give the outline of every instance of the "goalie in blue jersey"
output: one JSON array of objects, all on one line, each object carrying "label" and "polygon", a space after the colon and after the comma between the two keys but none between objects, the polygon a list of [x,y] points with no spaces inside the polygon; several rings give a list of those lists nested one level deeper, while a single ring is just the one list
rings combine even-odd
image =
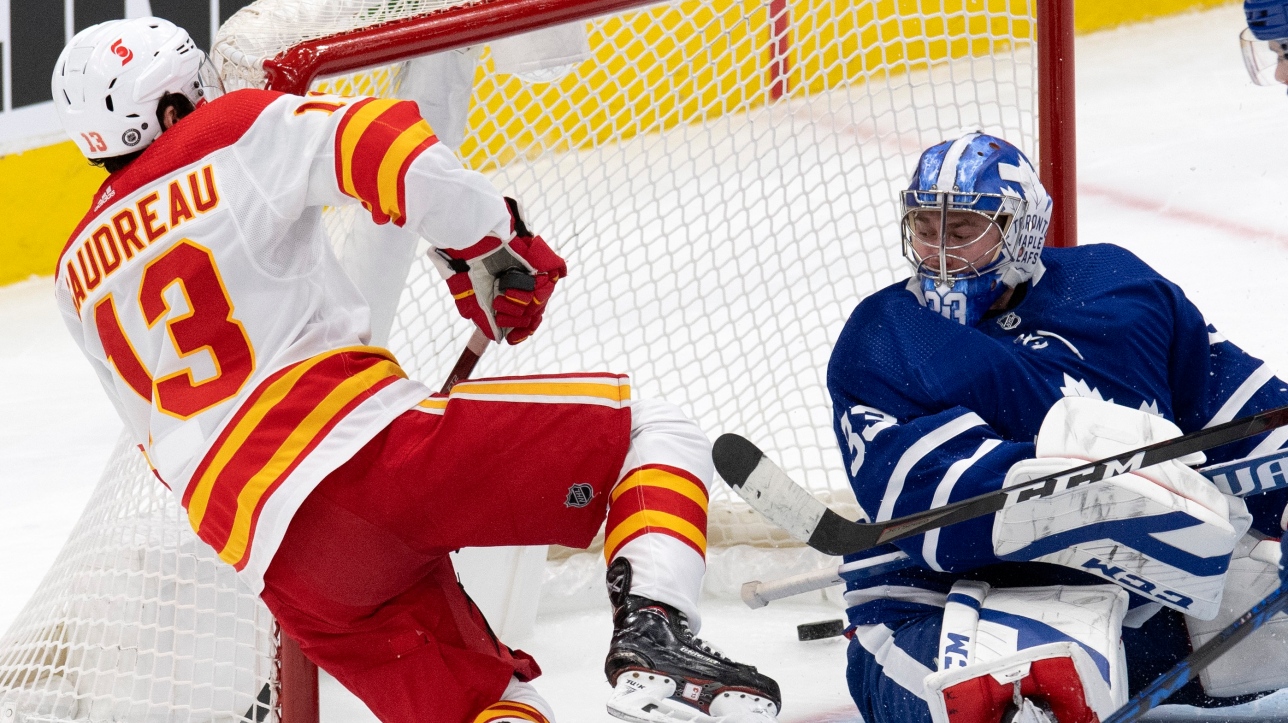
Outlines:
[{"label": "goalie in blue jersey", "polygon": [[[1288,384],[1209,325],[1181,289],[1124,249],[1110,244],[1043,248],[1052,204],[1028,159],[1008,141],[970,132],[924,152],[908,190],[900,194],[904,253],[915,269],[913,277],[872,294],[855,309],[836,343],[827,376],[844,464],[862,509],[875,521],[901,517],[1288,403]],[[1106,715],[1275,587],[1287,490],[1244,498],[1226,496],[1192,467],[1205,463],[1202,453],[1044,498],[848,557],[849,688],[868,723],[1089,723]],[[1227,706],[1288,685],[1288,618],[1278,617],[1169,701],[1205,707]],[[1288,427],[1210,451],[1207,464],[1267,453],[1288,445]],[[916,565],[880,575],[863,575],[865,560],[881,560],[897,547]]]}]

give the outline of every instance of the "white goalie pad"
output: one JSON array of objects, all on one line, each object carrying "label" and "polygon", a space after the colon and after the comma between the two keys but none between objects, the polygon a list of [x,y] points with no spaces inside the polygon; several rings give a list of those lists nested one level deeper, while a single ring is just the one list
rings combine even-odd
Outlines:
[{"label": "white goalie pad", "polygon": [[[1219,610],[1229,556],[1252,522],[1242,499],[1223,495],[1204,477],[1177,460],[1010,506],[996,513],[993,530],[994,552],[1003,559],[1054,563],[1091,573],[1150,599],[1200,619],[1211,619]],[[1037,458],[1016,463],[1008,473],[1005,485],[1012,485],[1181,435],[1179,428],[1161,417],[1094,399],[1069,397],[1056,403],[1045,418],[1037,439]],[[1187,456],[1187,462],[1202,463],[1202,454]]]},{"label": "white goalie pad", "polygon": [[[1214,697],[1228,697],[1288,688],[1288,615],[1280,612],[1222,656],[1202,670],[1199,677],[1205,693]],[[1259,540],[1251,536],[1244,536],[1236,550],[1226,577],[1226,587],[1218,615],[1208,622],[1186,617],[1193,648],[1197,648],[1216,636],[1219,632],[1279,586],[1280,543],[1276,540]]]},{"label": "white goalie pad", "polygon": [[933,723],[999,719],[1018,695],[1053,712],[1056,720],[1088,720],[1093,714],[1103,720],[1127,699],[1126,663],[1121,643],[1121,623],[1129,601],[1125,591],[1110,585],[991,589],[984,583],[961,581],[951,589],[945,609],[938,662],[940,670],[924,680]]}]

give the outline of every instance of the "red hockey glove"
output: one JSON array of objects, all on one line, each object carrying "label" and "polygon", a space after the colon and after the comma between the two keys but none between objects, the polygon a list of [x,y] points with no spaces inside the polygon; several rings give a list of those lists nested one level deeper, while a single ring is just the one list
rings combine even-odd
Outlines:
[{"label": "red hockey glove", "polygon": [[514,223],[515,237],[505,242],[490,236],[471,247],[460,250],[436,250],[430,256],[446,281],[461,315],[474,323],[494,342],[507,330],[506,339],[512,345],[527,339],[538,327],[555,284],[567,274],[565,262],[547,246],[543,239],[528,232],[514,200],[506,198]]},{"label": "red hockey glove", "polygon": [[526,286],[502,280],[500,293],[495,297],[493,304],[494,317],[498,326],[511,329],[506,338],[509,343],[516,344],[528,338],[541,323],[546,306],[557,282],[567,274],[565,262],[551,250],[540,236],[517,237],[510,242],[510,250],[526,262],[532,283]]}]

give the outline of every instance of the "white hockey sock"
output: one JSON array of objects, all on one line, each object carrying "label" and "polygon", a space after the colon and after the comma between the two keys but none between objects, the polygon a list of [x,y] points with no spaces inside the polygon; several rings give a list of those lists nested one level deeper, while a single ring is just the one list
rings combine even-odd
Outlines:
[{"label": "white hockey sock", "polygon": [[551,707],[530,683],[512,678],[499,701],[485,709],[471,723],[497,723],[515,721],[522,721],[526,723],[556,723]]},{"label": "white hockey sock", "polygon": [[632,420],[631,443],[621,474],[610,495],[604,554],[609,564],[620,555],[632,563],[632,593],[674,606],[687,616],[694,632],[701,626],[697,603],[705,570],[707,488],[714,475],[709,442],[703,432],[674,405],[654,400],[638,400],[631,403]]}]

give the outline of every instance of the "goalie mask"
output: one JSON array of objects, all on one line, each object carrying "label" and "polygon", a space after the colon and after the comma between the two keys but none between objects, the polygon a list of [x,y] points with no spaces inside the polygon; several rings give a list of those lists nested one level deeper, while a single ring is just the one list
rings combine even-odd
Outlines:
[{"label": "goalie mask", "polygon": [[1239,35],[1245,66],[1253,82],[1259,85],[1288,84],[1288,0],[1244,0],[1244,11],[1248,27]]},{"label": "goalie mask", "polygon": [[209,60],[183,29],[164,19],[153,17],[103,22],[77,33],[61,54],[55,66],[51,86],[54,104],[64,129],[89,160],[126,155],[146,148],[162,131],[156,112],[161,98],[169,92],[186,96],[195,107],[222,94],[222,85]]},{"label": "goalie mask", "polygon": [[1007,289],[1039,277],[1043,271],[1040,256],[1053,206],[1031,163],[1016,147],[1001,139],[973,131],[957,139],[939,144],[922,153],[911,186],[900,194],[902,242],[905,257],[913,264],[923,305],[951,319],[973,327]]}]

